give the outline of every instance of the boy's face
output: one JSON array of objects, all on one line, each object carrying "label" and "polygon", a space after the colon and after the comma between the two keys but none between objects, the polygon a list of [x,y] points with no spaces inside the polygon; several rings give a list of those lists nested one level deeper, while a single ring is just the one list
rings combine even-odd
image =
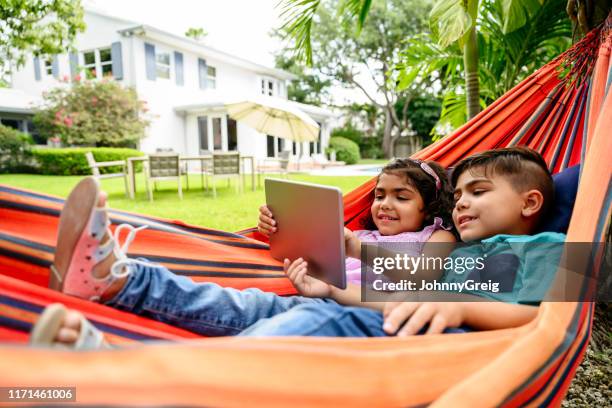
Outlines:
[{"label": "boy's face", "polygon": [[454,193],[455,205],[453,212],[453,221],[463,241],[470,241],[481,240],[499,234],[512,234],[516,235],[525,233],[522,217],[522,212],[524,204],[524,196],[515,190],[509,182],[507,176],[491,174],[485,176],[484,168],[475,167],[467,170],[461,174],[457,180]]},{"label": "boy's face", "polygon": [[371,213],[373,220],[381,235],[395,235],[405,232],[412,232],[421,230],[425,218],[424,205],[423,200],[418,190],[407,183],[404,178],[394,174],[383,173],[379,176],[379,180],[376,186],[374,202],[371,207]]}]

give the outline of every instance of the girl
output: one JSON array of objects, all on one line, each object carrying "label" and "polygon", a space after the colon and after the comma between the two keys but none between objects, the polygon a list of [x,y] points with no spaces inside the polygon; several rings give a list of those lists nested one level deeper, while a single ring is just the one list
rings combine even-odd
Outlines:
[{"label": "girl", "polygon": [[[301,325],[299,319],[292,318],[292,313],[329,305],[335,314],[371,309],[341,306],[362,305],[358,283],[361,242],[414,242],[421,249],[425,242],[453,242],[455,238],[443,225],[451,225],[452,195],[444,170],[437,164],[408,159],[398,159],[384,167],[377,180],[370,215],[365,225],[369,229],[354,233],[345,228],[348,278],[351,283],[346,290],[340,290],[307,275],[307,264],[301,259],[284,263],[285,272],[302,296],[282,297],[253,288],[240,291],[210,283],[195,283],[188,278],[175,275],[162,266],[126,257],[127,247],[138,230],[128,225],[118,226],[113,237],[109,235],[105,196],[94,179],[86,178],[71,192],[62,211],[58,233],[58,244],[50,281],[50,287],[71,295],[104,303],[113,307],[148,317],[208,336],[243,335],[329,335],[327,331]],[[78,344],[83,348],[100,346],[101,338],[91,334],[92,327],[77,313],[56,307],[42,316],[32,335],[33,342]],[[264,205],[260,210],[259,231],[266,234],[275,233],[276,227],[272,214]],[[120,230],[131,229],[125,244],[120,248],[116,243]],[[354,332],[350,328],[330,335],[378,335],[374,333]],[[383,304],[368,304],[380,315]],[[82,339],[96,339],[91,345]],[[284,332],[278,333],[278,327],[283,327]]]}]

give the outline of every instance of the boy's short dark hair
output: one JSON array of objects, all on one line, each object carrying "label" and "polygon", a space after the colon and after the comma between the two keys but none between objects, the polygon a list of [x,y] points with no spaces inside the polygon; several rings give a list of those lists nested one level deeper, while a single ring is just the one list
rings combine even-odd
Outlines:
[{"label": "boy's short dark hair", "polygon": [[480,168],[484,169],[485,176],[489,173],[506,176],[509,182],[516,191],[521,192],[535,189],[541,192],[544,200],[540,216],[546,214],[552,205],[554,196],[554,187],[551,174],[543,157],[535,150],[522,146],[489,150],[476,154],[461,160],[453,170],[451,178],[452,185],[455,186],[460,175],[473,168]]}]

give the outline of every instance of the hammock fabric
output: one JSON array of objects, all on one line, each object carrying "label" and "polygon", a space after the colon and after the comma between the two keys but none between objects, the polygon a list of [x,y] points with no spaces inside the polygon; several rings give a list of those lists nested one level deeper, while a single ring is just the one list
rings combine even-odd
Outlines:
[{"label": "hammock fabric", "polygon": [[[522,327],[496,331],[401,338],[346,339],[332,338],[222,338],[197,340],[197,335],[137,316],[53,292],[46,288],[62,200],[33,192],[0,186],[0,341],[0,386],[76,386],[78,403],[114,405],[305,406],[317,404],[363,406],[559,406],[588,344],[593,313],[593,303],[541,303],[537,319]],[[517,86],[453,134],[415,155],[448,166],[474,152],[521,143],[540,150],[554,172],[582,162],[580,183],[567,241],[602,242],[610,224],[612,193],[610,189],[612,139],[607,134],[612,127],[612,93],[607,92],[612,78],[610,60],[612,19],[608,17],[606,24]],[[198,281],[212,281],[239,288],[254,286],[281,294],[295,293],[283,274],[279,263],[271,259],[267,247],[251,229],[241,235],[195,227],[178,222],[112,211],[112,223],[151,224],[151,228],[141,232],[132,246],[131,256],[145,256]],[[80,310],[116,344],[129,344],[142,340],[182,340],[83,353],[21,347],[31,326],[44,305],[59,301]],[[370,207],[373,180],[344,196],[345,220],[348,226],[356,229]]]}]

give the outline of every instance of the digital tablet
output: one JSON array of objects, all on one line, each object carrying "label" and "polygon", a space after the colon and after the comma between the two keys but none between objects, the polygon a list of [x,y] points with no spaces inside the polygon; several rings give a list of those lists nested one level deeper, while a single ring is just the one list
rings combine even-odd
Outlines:
[{"label": "digital tablet", "polygon": [[308,262],[308,271],[310,275],[342,289],[346,288],[343,207],[342,193],[338,188],[307,183],[273,179],[265,179],[266,202],[277,223],[277,231],[270,236],[271,255],[276,259],[282,261],[286,258],[292,261],[301,257]]}]

